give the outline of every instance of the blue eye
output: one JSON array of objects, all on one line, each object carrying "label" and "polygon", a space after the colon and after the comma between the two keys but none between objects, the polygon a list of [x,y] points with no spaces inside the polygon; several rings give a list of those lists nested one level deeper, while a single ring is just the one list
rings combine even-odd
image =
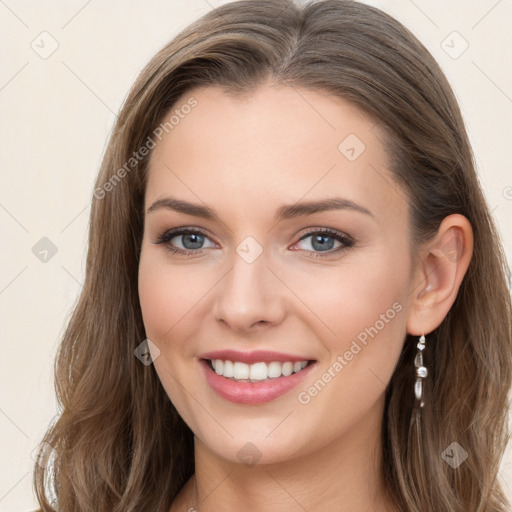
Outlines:
[{"label": "blue eye", "polygon": [[[328,228],[324,228],[319,230],[310,232],[301,237],[298,243],[293,246],[297,246],[304,240],[311,239],[307,245],[309,248],[298,248],[301,250],[305,250],[312,253],[310,256],[316,258],[325,256],[321,253],[327,253],[324,255],[330,255],[349,248],[354,245],[354,241],[347,236],[335,230],[332,230]],[[335,243],[337,241],[339,245],[334,249]]]},{"label": "blue eye", "polygon": [[[217,246],[201,231],[191,228],[177,228],[177,229],[166,231],[153,242],[158,245],[164,245],[166,249],[173,253],[183,255],[197,255],[201,254],[204,248]],[[340,232],[327,228],[321,228],[303,235],[293,247],[297,247],[302,241],[311,238],[307,248],[299,248],[299,250],[304,251],[314,258],[324,257],[348,249],[354,245],[354,240]],[[181,243],[181,247],[175,245],[178,242],[172,242],[175,238]],[[204,247],[205,241],[209,241],[211,245]],[[338,247],[334,248],[337,241]]]},{"label": "blue eye", "polygon": [[[200,252],[200,250],[204,248],[202,245],[205,240],[209,240],[207,236],[202,232],[194,229],[186,228],[179,228],[181,229],[171,230],[166,232],[159,236],[155,242],[157,244],[163,244],[170,252],[188,255],[196,254]],[[178,247],[171,243],[174,238],[181,239],[182,248]]]}]

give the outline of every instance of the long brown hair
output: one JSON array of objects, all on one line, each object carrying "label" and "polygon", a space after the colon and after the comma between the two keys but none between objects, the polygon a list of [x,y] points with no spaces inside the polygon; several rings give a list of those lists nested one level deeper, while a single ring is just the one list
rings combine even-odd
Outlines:
[{"label": "long brown hair", "polygon": [[[378,9],[348,0],[319,0],[299,6],[288,0],[248,0],[221,5],[190,25],[154,56],[139,75],[122,108],[106,150],[93,197],[85,284],[62,340],[55,364],[56,390],[61,410],[41,442],[54,449],[46,464],[35,465],[34,486],[42,510],[68,512],[167,511],[178,492],[194,471],[193,437],[166,394],[152,365],[143,365],[133,354],[145,337],[137,289],[138,262],[143,230],[143,203],[148,155],[138,158],[156,137],[158,124],[194,86],[220,85],[231,94],[248,93],[269,77],[273,83],[324,91],[349,101],[376,120],[388,132],[387,148],[392,158],[394,177],[409,198],[412,247],[431,238],[445,217],[456,212],[468,218],[474,230],[474,255],[452,308],[440,326],[429,335],[425,407],[419,412],[414,407],[414,340],[408,334],[398,364],[387,389],[382,444],[384,477],[391,497],[401,510],[424,512],[484,512],[509,510],[497,477],[499,464],[508,440],[508,396],[512,375],[512,307],[506,280],[508,270],[499,237],[477,179],[470,145],[457,102],[441,69],[423,45],[400,23]],[[455,441],[469,454],[456,470],[443,460],[442,453]]]}]

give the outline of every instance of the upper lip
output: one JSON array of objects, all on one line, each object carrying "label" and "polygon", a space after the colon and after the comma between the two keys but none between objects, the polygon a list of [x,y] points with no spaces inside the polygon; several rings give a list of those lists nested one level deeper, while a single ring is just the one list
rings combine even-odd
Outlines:
[{"label": "upper lip", "polygon": [[213,351],[200,355],[200,358],[212,360],[218,359],[223,360],[229,360],[235,362],[242,362],[247,364],[251,364],[259,362],[263,362],[267,363],[274,362],[289,362],[308,361],[312,359],[310,358],[302,356],[278,352],[262,350],[242,351],[228,349],[224,350]]}]

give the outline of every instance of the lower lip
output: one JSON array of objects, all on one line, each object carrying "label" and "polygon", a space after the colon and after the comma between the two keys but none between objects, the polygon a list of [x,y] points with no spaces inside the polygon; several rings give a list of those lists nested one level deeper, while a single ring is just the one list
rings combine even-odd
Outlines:
[{"label": "lower lip", "polygon": [[283,376],[253,383],[243,382],[239,382],[219,375],[211,369],[209,362],[205,360],[200,360],[200,364],[205,374],[206,379],[211,388],[220,396],[225,399],[232,402],[244,404],[257,404],[267,402],[275,399],[283,395],[298,385],[310,372],[315,363],[311,363],[300,371],[289,376]]}]

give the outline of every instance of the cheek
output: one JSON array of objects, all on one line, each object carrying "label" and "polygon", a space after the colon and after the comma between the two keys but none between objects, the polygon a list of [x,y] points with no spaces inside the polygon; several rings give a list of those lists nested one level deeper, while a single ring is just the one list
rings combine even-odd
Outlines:
[{"label": "cheek", "polygon": [[408,291],[407,262],[391,251],[388,256],[375,254],[362,265],[360,260],[352,266],[344,266],[323,276],[317,275],[304,283],[303,294],[307,289],[314,290],[308,293],[308,306],[321,317],[317,333],[328,353],[315,377],[300,387],[298,401],[312,414],[304,416],[304,422],[310,422],[317,427],[318,419],[322,418],[322,427],[326,435],[337,436],[341,428],[347,428],[365,415],[382,395],[392,375],[403,345],[406,321],[406,306],[405,301]]},{"label": "cheek", "polygon": [[145,327],[148,338],[153,338],[159,344],[167,343],[172,337],[173,341],[177,339],[176,333],[186,327],[191,329],[189,317],[195,316],[202,306],[201,301],[213,285],[202,275],[200,280],[193,266],[172,267],[167,260],[167,256],[164,249],[160,251],[148,250],[142,251],[138,278],[139,298]]},{"label": "cheek", "polygon": [[[186,316],[198,301],[197,296],[201,292],[187,284],[190,277],[179,270],[170,268],[163,255],[158,251],[147,250],[143,248],[139,268],[138,284],[140,304],[147,338],[154,342],[160,350],[160,354],[154,361],[154,368],[169,398],[187,424],[196,432],[198,428],[195,419],[195,415],[190,412],[194,410],[194,403],[190,401],[189,395],[183,392],[183,384],[192,370],[192,363],[187,352],[186,334],[191,335],[196,325],[190,319],[193,315]],[[189,360],[187,364],[181,364],[185,360]]]},{"label": "cheek", "polygon": [[173,296],[176,292],[176,287],[169,285],[159,266],[153,263],[151,258],[143,255],[141,261],[139,268],[139,297],[143,319],[146,331],[146,335],[160,345],[164,333],[172,328],[175,319],[173,319],[175,308],[170,307],[175,301]]},{"label": "cheek", "polygon": [[390,326],[395,323],[394,332],[398,332],[405,323],[404,315],[398,315],[399,310],[404,309],[403,301],[408,285],[406,271],[408,262],[398,258],[398,254],[393,252],[384,253],[383,251],[360,258],[347,258],[336,267],[321,267],[307,271],[291,270],[283,271],[285,283],[291,283],[290,287],[299,299],[304,303],[319,338],[323,340],[333,357],[358,337],[364,341],[365,336],[369,337],[367,330],[375,326],[380,334],[386,332],[386,338],[392,339]]},{"label": "cheek", "polygon": [[[380,397],[391,377],[403,346],[406,324],[406,300],[409,289],[408,271],[409,265],[407,251],[400,248],[402,244],[398,243],[383,250],[368,252],[362,257],[352,259],[346,258],[342,264],[325,272],[304,273],[304,279],[291,281],[300,284],[296,291],[315,315],[316,334],[327,354],[319,370],[322,382],[318,384],[318,375],[302,387],[299,402],[312,400],[312,407],[319,411],[331,411],[329,423],[335,433],[339,422],[347,420],[347,412],[351,411],[353,418],[362,416]],[[339,412],[332,411],[332,403],[340,403]]]}]

